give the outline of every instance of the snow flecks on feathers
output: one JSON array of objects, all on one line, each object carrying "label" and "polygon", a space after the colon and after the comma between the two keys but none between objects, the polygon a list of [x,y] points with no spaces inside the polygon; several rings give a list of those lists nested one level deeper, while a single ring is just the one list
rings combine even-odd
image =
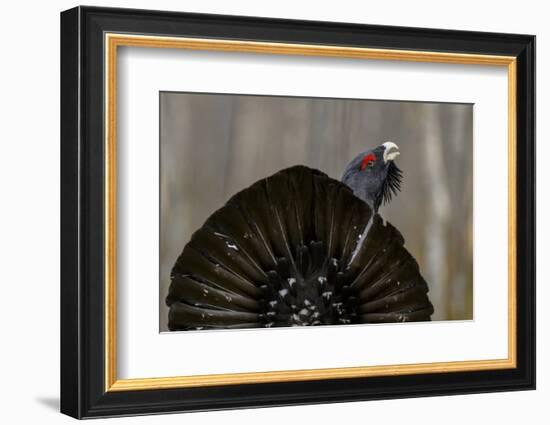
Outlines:
[{"label": "snow flecks on feathers", "polygon": [[379,215],[374,215],[367,204],[355,196],[348,187],[318,171],[302,166],[296,166],[281,171],[256,183],[232,197],[227,204],[212,214],[201,228],[196,231],[173,267],[170,289],[166,301],[170,308],[169,325],[170,330],[293,326],[429,320],[433,309],[427,296],[428,288],[418,269],[417,263],[404,247],[402,235],[389,223],[384,224]]}]

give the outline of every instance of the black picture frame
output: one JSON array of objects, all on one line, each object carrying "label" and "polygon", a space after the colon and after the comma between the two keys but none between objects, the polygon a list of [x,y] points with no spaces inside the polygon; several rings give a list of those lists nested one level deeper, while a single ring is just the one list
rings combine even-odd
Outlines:
[{"label": "black picture frame", "polygon": [[[76,418],[83,418],[252,407],[319,403],[535,389],[535,37],[530,35],[474,32],[229,16],[123,9],[77,7],[61,13],[61,403],[61,412]],[[303,43],[323,45],[513,56],[517,59],[517,231],[517,367],[512,369],[286,382],[114,392],[105,391],[104,292],[104,207],[105,173],[103,136],[104,132],[104,36],[106,32],[147,34],[288,43]]]}]

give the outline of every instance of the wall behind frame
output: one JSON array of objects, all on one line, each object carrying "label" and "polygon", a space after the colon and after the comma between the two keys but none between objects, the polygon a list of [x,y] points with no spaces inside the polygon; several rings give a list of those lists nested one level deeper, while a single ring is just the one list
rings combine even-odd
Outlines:
[{"label": "wall behind frame", "polygon": [[[4,41],[0,83],[2,92],[1,113],[0,181],[3,201],[0,212],[1,296],[0,318],[3,350],[0,355],[0,373],[3,378],[2,393],[4,401],[0,416],[3,423],[75,424],[74,420],[58,414],[59,372],[59,60],[59,12],[77,5],[75,1],[55,0],[48,2],[10,2],[4,5],[0,32]],[[305,421],[327,424],[366,419],[384,424],[405,423],[409,425],[441,422],[450,425],[488,421],[499,424],[542,423],[548,416],[546,405],[550,395],[550,367],[545,359],[550,358],[550,313],[547,307],[550,301],[550,270],[548,241],[550,234],[550,198],[545,182],[550,181],[550,167],[544,165],[550,156],[550,143],[540,143],[538,147],[538,283],[538,378],[538,391],[383,401],[283,408],[278,408],[101,420],[96,423],[115,424],[220,424],[287,424]],[[548,97],[550,90],[550,36],[544,2],[531,0],[516,2],[491,1],[483,2],[466,0],[459,3],[444,4],[438,1],[357,2],[352,0],[333,2],[301,2],[286,0],[263,2],[240,0],[189,0],[185,2],[133,0],[96,0],[95,5],[265,16],[301,19],[356,22],[378,24],[537,34],[538,92],[538,140],[550,140],[550,125],[544,117],[550,116]]]}]

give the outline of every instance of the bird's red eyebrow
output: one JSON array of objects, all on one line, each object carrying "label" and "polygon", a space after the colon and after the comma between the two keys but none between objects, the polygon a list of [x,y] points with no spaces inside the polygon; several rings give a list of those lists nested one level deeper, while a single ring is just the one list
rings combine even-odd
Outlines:
[{"label": "bird's red eyebrow", "polygon": [[363,170],[366,168],[369,161],[376,161],[376,156],[373,154],[375,153],[370,153],[366,155],[365,156],[362,161],[361,166],[361,170]]}]

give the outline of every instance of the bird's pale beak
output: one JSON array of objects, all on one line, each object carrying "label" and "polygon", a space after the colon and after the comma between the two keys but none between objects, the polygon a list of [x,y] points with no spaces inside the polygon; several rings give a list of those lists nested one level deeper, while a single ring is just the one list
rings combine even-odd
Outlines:
[{"label": "bird's pale beak", "polygon": [[392,161],[394,160],[400,155],[399,148],[395,143],[389,141],[382,144],[385,148],[383,155],[384,163],[387,163],[388,161]]}]

